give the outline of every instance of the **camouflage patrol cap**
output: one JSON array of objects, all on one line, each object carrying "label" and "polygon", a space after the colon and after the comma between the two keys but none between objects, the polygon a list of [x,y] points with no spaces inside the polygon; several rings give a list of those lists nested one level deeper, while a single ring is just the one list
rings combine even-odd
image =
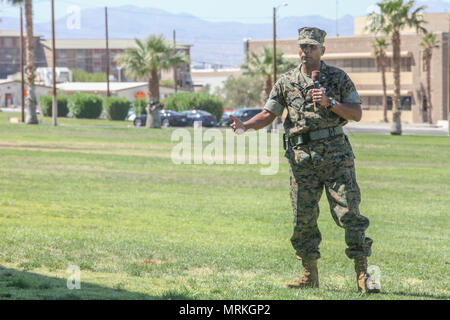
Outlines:
[{"label": "camouflage patrol cap", "polygon": [[325,31],[318,28],[312,27],[304,27],[298,30],[299,36],[298,41],[298,45],[303,44],[322,45],[324,43],[325,37],[327,33]]}]

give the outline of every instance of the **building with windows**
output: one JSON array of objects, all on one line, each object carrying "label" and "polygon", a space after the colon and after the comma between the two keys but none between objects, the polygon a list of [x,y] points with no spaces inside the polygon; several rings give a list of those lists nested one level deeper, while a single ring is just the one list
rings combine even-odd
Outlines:
[{"label": "building with windows", "polygon": [[[107,58],[106,43],[105,39],[56,39],[55,43],[56,51],[56,63],[57,67],[63,67],[85,71],[91,73],[105,73],[107,70]],[[118,65],[115,58],[118,54],[123,52],[128,48],[136,48],[136,43],[134,39],[109,39],[109,45],[110,67],[110,75],[117,81],[126,81],[135,79],[127,79],[125,72]],[[186,90],[192,90],[192,83],[189,63],[180,67],[176,71],[177,86]],[[52,47],[51,40],[45,40],[43,43],[48,66],[52,67]],[[190,58],[190,49],[191,45],[178,43],[177,46],[177,52],[182,52]],[[174,80],[174,71],[172,70],[160,72],[160,80]]]},{"label": "building with windows", "polygon": [[[20,31],[10,31],[0,30],[0,79],[6,79],[10,75],[20,72],[20,64],[21,60],[20,55]],[[44,49],[41,43],[41,36],[35,35],[34,39],[35,63],[35,67],[42,67],[46,66],[47,62],[45,58]],[[24,51],[24,64],[26,60],[25,45],[26,34],[24,34],[24,41],[23,45]]]},{"label": "building with windows", "polygon": [[[382,121],[383,110],[381,72],[376,65],[372,47],[375,35],[366,33],[364,29],[366,22],[366,17],[356,17],[355,22],[355,35],[346,37],[335,37],[328,35],[325,41],[326,52],[322,58],[325,63],[338,67],[347,72],[355,84],[363,102],[362,106],[364,110],[362,121]],[[427,121],[426,80],[426,72],[423,57],[423,49],[420,45],[422,36],[417,34],[412,30],[406,30],[401,35],[401,71],[402,121],[410,123],[419,123]],[[450,58],[449,41],[449,14],[429,13],[424,15],[426,20],[431,22],[425,26],[428,30],[436,33],[439,47],[433,50],[433,57],[431,65],[432,119],[434,123],[440,120],[447,120],[449,110],[449,62]],[[279,39],[277,43],[277,50],[284,52],[286,58],[299,59],[297,39]],[[392,47],[388,47],[387,52],[388,58],[386,72],[388,109],[392,110],[392,99],[394,87],[394,82],[392,68]],[[249,40],[246,46],[250,52],[261,52],[264,46],[272,46],[272,40]],[[392,119],[391,110],[388,118]]]},{"label": "building with windows", "polygon": [[[56,67],[80,70],[92,73],[105,73],[107,66],[106,42],[105,39],[56,39],[55,43],[56,49]],[[20,32],[16,31],[0,31],[0,79],[5,79],[14,74],[20,71]],[[109,39],[110,73],[113,78],[117,81],[131,81],[136,79],[127,79],[125,72],[119,68],[115,60],[115,56],[129,48],[137,47],[134,39]],[[52,67],[52,40],[46,40],[39,36],[35,36],[35,67]],[[190,65],[186,64],[176,69],[176,76],[178,87],[185,90],[192,90],[193,86],[190,71]],[[184,52],[190,59],[190,44],[177,43],[177,52]],[[160,76],[161,80],[174,80],[174,70],[161,72]]]}]

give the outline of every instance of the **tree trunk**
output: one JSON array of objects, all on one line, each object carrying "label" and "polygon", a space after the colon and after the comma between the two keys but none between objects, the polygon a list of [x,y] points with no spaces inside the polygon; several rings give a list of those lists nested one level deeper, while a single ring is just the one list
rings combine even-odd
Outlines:
[{"label": "tree trunk", "polygon": [[264,81],[264,92],[265,96],[264,99],[266,103],[268,99],[269,99],[272,88],[272,79],[269,75]]},{"label": "tree trunk", "polygon": [[[264,81],[264,102],[265,104],[268,100],[270,96],[270,94],[272,90],[272,79],[269,75]],[[267,126],[267,131],[270,132],[274,129],[273,122]]]},{"label": "tree trunk", "polygon": [[386,124],[388,122],[387,113],[387,89],[386,80],[385,65],[385,61],[386,57],[384,51],[381,55],[380,59],[380,63],[382,78],[383,98],[383,119]]},{"label": "tree trunk", "polygon": [[401,63],[400,50],[401,41],[400,38],[400,34],[398,30],[394,30],[392,35],[393,57],[393,63],[394,71],[393,69],[394,81],[394,85],[393,108],[393,124],[391,130],[391,135],[402,135],[401,118],[401,102],[400,87],[401,89],[400,80],[400,67]]},{"label": "tree trunk", "polygon": [[33,25],[33,21],[32,0],[25,0],[26,31],[26,75],[27,95],[25,101],[25,107],[27,111],[26,124],[38,124],[38,121],[36,113],[36,101],[34,80],[35,78],[34,71],[35,67],[34,64],[34,46]]},{"label": "tree trunk", "polygon": [[431,60],[432,56],[431,49],[426,49],[426,60],[427,80],[427,119],[429,124],[432,124],[432,113],[431,92]]},{"label": "tree trunk", "polygon": [[161,128],[161,121],[159,112],[161,109],[159,101],[160,97],[159,88],[159,83],[158,70],[154,69],[150,71],[148,86],[148,103],[146,109],[147,114],[146,127],[149,128]]}]

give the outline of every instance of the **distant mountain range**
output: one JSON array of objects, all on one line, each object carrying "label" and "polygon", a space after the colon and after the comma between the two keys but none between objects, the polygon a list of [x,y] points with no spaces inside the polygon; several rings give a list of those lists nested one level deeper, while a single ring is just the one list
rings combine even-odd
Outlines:
[{"label": "distant mountain range", "polygon": [[[203,20],[192,15],[184,14],[173,14],[160,9],[148,8],[141,8],[130,5],[120,7],[113,7],[108,9],[109,17],[109,32],[110,38],[143,38],[150,34],[163,34],[168,40],[172,40],[173,29],[176,29],[177,41],[192,44],[191,56],[193,63],[201,63],[218,64],[228,67],[243,64],[244,54],[243,38],[251,38],[255,40],[272,38],[272,23],[258,24],[231,22],[212,22]],[[80,29],[70,30],[67,25],[67,17],[56,20],[56,38],[105,38],[104,17],[104,8],[82,9]],[[336,21],[318,16],[305,16],[301,17],[287,17],[279,20],[277,24],[277,34],[279,39],[297,38],[297,29],[302,26],[313,25],[325,30],[331,36],[336,35]],[[343,36],[353,35],[353,17],[349,15],[341,17],[338,22],[339,34]],[[4,17],[0,23],[0,30],[19,30],[19,19]],[[449,5],[441,0],[426,1],[430,12],[446,12]],[[47,23],[35,23],[35,33],[47,38],[51,38],[51,24]]]}]

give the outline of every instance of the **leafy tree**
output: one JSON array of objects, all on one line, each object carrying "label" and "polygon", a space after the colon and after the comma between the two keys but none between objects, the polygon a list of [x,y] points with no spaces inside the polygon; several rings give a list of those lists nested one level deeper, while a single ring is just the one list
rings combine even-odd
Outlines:
[{"label": "leafy tree", "polygon": [[256,107],[261,105],[261,94],[263,87],[263,83],[256,77],[243,75],[238,77],[231,76],[226,80],[222,89],[218,90],[218,93],[223,96],[225,101],[225,105],[234,108],[239,108],[246,107],[244,108]]},{"label": "leafy tree", "polygon": [[81,70],[74,69],[73,71],[72,69],[73,81],[76,82],[106,82],[107,78],[105,73],[91,73]]},{"label": "leafy tree", "polygon": [[[245,75],[256,77],[263,81],[263,86],[264,100],[267,100],[274,84],[273,77],[273,49],[264,46],[262,54],[259,55],[254,52],[251,52],[250,56],[246,62],[242,67]],[[289,60],[283,58],[283,52],[277,52],[276,62],[277,64],[277,68],[280,74],[284,73],[296,67],[296,63]]]},{"label": "leafy tree", "polygon": [[430,124],[432,124],[432,117],[431,82],[431,68],[432,52],[434,48],[439,48],[439,42],[436,38],[436,34],[432,32],[425,32],[425,33],[420,44],[420,46],[424,49],[423,54],[423,60],[426,71],[427,83],[426,93],[427,107],[427,119]]},{"label": "leafy tree", "polygon": [[167,70],[189,63],[188,57],[182,53],[174,53],[174,48],[161,36],[150,35],[144,42],[135,38],[136,48],[128,48],[124,53],[117,55],[116,58],[120,66],[125,68],[125,73],[131,77],[143,78],[148,76],[148,89],[147,120],[146,127],[162,128],[159,114],[160,106],[159,100],[160,98],[159,84],[160,86],[159,73],[162,70]]},{"label": "leafy tree", "polygon": [[410,0],[404,4],[404,0],[384,0],[376,4],[381,12],[373,12],[368,15],[368,25],[367,29],[372,32],[384,34],[391,37],[391,41],[393,48],[393,64],[394,86],[394,93],[393,100],[394,104],[393,121],[393,126],[391,130],[391,134],[396,135],[401,135],[402,131],[401,124],[401,114],[400,77],[401,55],[400,57],[401,44],[400,31],[407,27],[412,27],[416,29],[416,33],[424,32],[427,30],[422,26],[426,23],[423,19],[422,13],[426,6],[421,6],[414,9],[415,5],[415,0]]}]

